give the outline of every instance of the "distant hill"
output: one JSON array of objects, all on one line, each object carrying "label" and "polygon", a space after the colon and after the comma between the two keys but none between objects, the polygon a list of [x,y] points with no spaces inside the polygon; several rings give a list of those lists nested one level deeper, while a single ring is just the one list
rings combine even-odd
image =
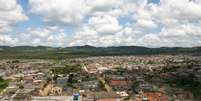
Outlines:
[{"label": "distant hill", "polygon": [[95,56],[102,56],[121,55],[148,55],[167,54],[182,54],[197,55],[201,55],[201,47],[193,47],[189,48],[179,47],[166,47],[156,48],[152,48],[137,46],[127,46],[107,47],[95,47],[87,45],[83,46],[79,46],[60,48],[62,47],[56,47],[36,46],[17,46],[13,47],[7,46],[0,46],[0,58],[51,58],[61,58],[76,57]]}]

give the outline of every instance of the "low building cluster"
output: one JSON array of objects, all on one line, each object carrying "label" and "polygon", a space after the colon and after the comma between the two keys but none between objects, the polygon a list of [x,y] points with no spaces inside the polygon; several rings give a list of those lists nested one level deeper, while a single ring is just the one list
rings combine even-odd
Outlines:
[{"label": "low building cluster", "polygon": [[185,56],[157,55],[155,56],[114,56],[79,58],[64,60],[57,61],[53,60],[41,60],[37,59],[29,60],[1,60],[0,65],[0,77],[4,80],[8,80],[8,84],[5,88],[1,88],[0,92],[0,97],[1,101],[171,101],[199,101],[201,92],[201,74],[201,57]]}]

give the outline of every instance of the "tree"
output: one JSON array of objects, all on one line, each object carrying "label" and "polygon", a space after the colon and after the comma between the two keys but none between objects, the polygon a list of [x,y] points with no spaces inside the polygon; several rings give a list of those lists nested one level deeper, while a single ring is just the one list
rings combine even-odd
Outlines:
[{"label": "tree", "polygon": [[132,88],[135,92],[138,87],[139,87],[140,83],[139,81],[134,81],[132,87]]}]

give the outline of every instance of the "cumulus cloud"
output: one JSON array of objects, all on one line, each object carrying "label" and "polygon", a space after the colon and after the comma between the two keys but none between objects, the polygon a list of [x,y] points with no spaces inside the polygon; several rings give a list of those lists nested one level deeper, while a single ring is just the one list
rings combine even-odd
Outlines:
[{"label": "cumulus cloud", "polygon": [[197,46],[201,43],[198,42],[201,40],[200,33],[200,29],[201,21],[200,23],[201,18],[200,14],[201,8],[201,3],[197,2],[198,1],[180,0],[161,0],[160,4],[158,5],[152,5],[150,11],[150,18],[161,26],[160,31],[153,33],[148,33],[140,38],[138,40],[138,44],[140,44],[146,46],[151,46],[155,47],[164,46],[186,46],[188,47],[193,46]]},{"label": "cumulus cloud", "polygon": [[156,28],[157,26],[157,25],[154,21],[150,20],[140,19],[138,19],[135,27],[146,28]]},{"label": "cumulus cloud", "polygon": [[18,39],[16,38],[14,38],[8,35],[2,34],[0,34],[0,45],[15,45],[18,41]]},{"label": "cumulus cloud", "polygon": [[31,7],[31,12],[36,14],[42,16],[44,21],[53,24],[75,25],[79,25],[83,23],[83,20],[87,17],[85,16],[103,15],[107,13],[114,16],[117,16],[121,14],[121,9],[119,9],[123,2],[123,0],[92,0],[94,1],[88,0],[29,0],[29,4]]},{"label": "cumulus cloud", "polygon": [[112,46],[116,45],[114,46],[131,45],[135,45],[135,34],[133,34],[133,32],[132,28],[127,27],[122,29],[118,32],[114,34],[110,34],[104,35],[99,33],[92,28],[86,27],[84,27],[81,31],[77,32],[74,37],[70,38],[73,40],[71,40],[69,45],[71,46],[75,46],[78,45],[78,46],[82,45],[86,45],[101,46]]},{"label": "cumulus cloud", "polygon": [[[46,24],[41,28],[28,28],[26,31],[19,34],[15,37],[8,35],[3,35],[3,39],[9,40],[13,42],[16,42],[22,45],[24,44],[33,45],[67,46],[82,45],[106,46],[133,45],[141,45],[150,47],[171,46],[196,46],[200,44],[201,40],[201,26],[201,4],[200,0],[161,0],[157,4],[150,1],[154,0],[29,0],[30,11],[31,13],[41,17]],[[17,4],[15,0],[11,0],[7,1],[0,0],[0,14],[3,16],[0,16],[0,33],[6,33],[12,30],[13,25],[19,22],[19,21],[23,21],[27,18],[19,4]],[[72,26],[76,28],[76,29],[72,31],[72,35],[68,36],[68,32],[63,30],[62,28],[69,28],[65,26]],[[10,16],[16,16],[15,20]],[[27,43],[28,39],[33,41]],[[48,27],[53,26],[55,27]]]},{"label": "cumulus cloud", "polygon": [[5,34],[10,31],[12,30],[11,27],[18,22],[23,21],[27,19],[28,19],[24,13],[22,8],[21,7],[17,2],[16,0],[10,0],[8,1],[4,0],[0,0],[0,16],[1,14],[0,19],[0,34]]},{"label": "cumulus cloud", "polygon": [[100,12],[98,11],[103,12],[107,11],[106,12],[109,10],[111,10],[118,7],[118,5],[119,7],[122,2],[122,0],[108,0],[110,1],[106,0],[96,0],[90,1],[92,0],[87,0],[86,2],[87,6],[89,6],[92,12],[95,11],[96,12]]},{"label": "cumulus cloud", "polygon": [[123,26],[119,25],[119,23],[117,19],[117,18],[111,16],[105,15],[104,16],[100,16],[92,17],[90,18],[88,23],[90,24],[88,25],[95,29],[98,33],[105,34],[114,34],[119,31],[122,27]]},{"label": "cumulus cloud", "polygon": [[185,47],[198,46],[200,45],[201,36],[200,32],[201,34],[200,26],[188,25],[181,25],[174,28],[166,28],[162,29],[162,31],[158,33],[153,33],[147,34],[138,40],[138,44],[145,46],[156,47],[168,46],[170,47],[181,46]]},{"label": "cumulus cloud", "polygon": [[84,16],[88,10],[87,9],[86,5],[84,5],[84,0],[29,0],[29,4],[31,7],[31,12],[35,13],[43,17],[44,19],[44,21],[55,24],[62,24],[75,25],[79,25],[83,20],[85,16]]},{"label": "cumulus cloud", "polygon": [[48,27],[40,28],[29,28],[26,32],[22,33],[19,33],[17,38],[18,38],[20,46],[21,45],[31,45],[35,46],[39,45],[50,46],[67,46],[68,39],[67,34],[64,33],[63,30],[57,27],[53,26],[54,27],[50,26],[46,26]]},{"label": "cumulus cloud", "polygon": [[98,43],[98,37],[99,39],[98,33],[94,30],[89,28],[89,27],[86,27],[82,28],[82,30],[78,32],[73,36],[71,41],[69,45],[72,46],[74,46],[79,45],[77,46],[84,45],[97,45]]},{"label": "cumulus cloud", "polygon": [[27,20],[28,18],[23,11],[22,7],[18,4],[16,0],[0,0],[0,44],[3,45],[12,45],[17,42],[17,39],[8,34],[8,33],[12,31],[12,29],[17,22],[18,24],[18,22]]}]

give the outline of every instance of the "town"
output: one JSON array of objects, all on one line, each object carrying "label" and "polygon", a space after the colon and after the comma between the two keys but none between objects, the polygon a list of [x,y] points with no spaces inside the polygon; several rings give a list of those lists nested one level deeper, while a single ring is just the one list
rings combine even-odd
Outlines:
[{"label": "town", "polygon": [[201,56],[177,55],[152,55],[150,56],[146,55],[144,56],[97,56],[80,58],[58,59],[21,59],[2,59],[0,62],[0,101],[200,101],[201,97]]},{"label": "town", "polygon": [[0,0],[0,101],[201,101],[201,0]]}]

